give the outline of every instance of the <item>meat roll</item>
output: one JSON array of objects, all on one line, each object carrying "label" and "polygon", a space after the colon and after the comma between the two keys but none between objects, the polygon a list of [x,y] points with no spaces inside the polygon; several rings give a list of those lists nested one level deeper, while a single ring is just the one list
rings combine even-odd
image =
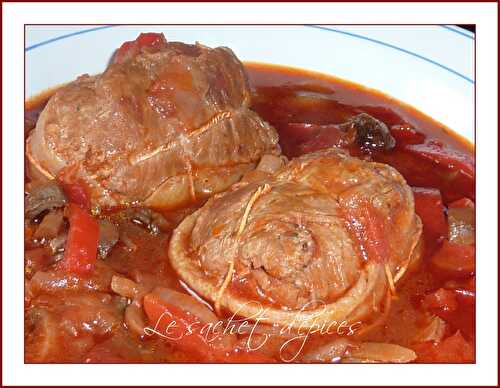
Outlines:
[{"label": "meat roll", "polygon": [[263,154],[280,154],[277,132],[250,109],[250,93],[246,74],[241,63],[230,49],[222,47],[211,49],[200,44],[192,45],[166,41],[162,34],[142,34],[136,41],[125,43],[116,53],[106,70],[101,74],[94,76],[84,75],[58,90],[47,104],[27,142],[27,153],[30,175],[35,179],[80,179],[88,185],[93,206],[108,206],[138,204],[161,208],[172,208],[226,189],[246,172],[253,169]]},{"label": "meat roll", "polygon": [[169,249],[171,264],[185,282],[194,290],[215,305],[216,311],[226,311],[253,319],[258,317],[264,322],[300,328],[337,321],[373,323],[389,308],[387,302],[396,291],[395,286],[410,265],[421,256],[421,221],[415,213],[412,191],[400,174],[388,165],[364,161],[350,156],[339,149],[328,149],[296,158],[274,173],[262,174],[256,179],[249,179],[233,185],[227,192],[213,196],[204,206],[184,220],[174,232]]}]

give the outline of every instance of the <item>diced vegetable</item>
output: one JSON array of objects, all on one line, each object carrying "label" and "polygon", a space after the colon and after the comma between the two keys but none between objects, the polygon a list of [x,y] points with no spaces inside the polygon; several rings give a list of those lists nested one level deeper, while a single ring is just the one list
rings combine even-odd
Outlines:
[{"label": "diced vegetable", "polygon": [[468,245],[475,244],[475,209],[468,207],[453,207],[448,209],[448,223],[449,227],[448,234],[448,240],[453,243]]},{"label": "diced vegetable", "polygon": [[66,182],[62,182],[63,189],[65,194],[70,202],[76,204],[85,209],[90,209],[90,197],[88,188],[86,184],[81,180],[76,180],[70,183]]},{"label": "diced vegetable", "polygon": [[387,127],[383,122],[365,113],[361,113],[350,118],[347,122],[340,124],[327,124],[323,125],[308,123],[289,123],[281,129],[280,133],[282,137],[286,138],[286,153],[290,156],[295,156],[316,151],[322,149],[330,147],[357,148],[357,153],[361,152],[370,152],[376,150],[389,150],[395,147],[395,141]]},{"label": "diced vegetable", "polygon": [[146,49],[150,52],[155,52],[165,47],[167,42],[164,35],[161,33],[141,33],[137,39],[133,41],[128,41],[122,44],[120,48],[115,52],[113,59],[113,63],[123,63],[137,54],[141,51]]},{"label": "diced vegetable", "polygon": [[51,239],[57,236],[63,224],[63,214],[62,210],[53,210],[46,214],[34,234],[33,237],[37,239]]},{"label": "diced vegetable", "polygon": [[405,178],[410,186],[427,187],[433,187],[441,191],[445,204],[449,203],[464,197],[475,199],[475,181],[474,174],[469,173],[474,171],[473,160],[467,156],[463,155],[457,151],[451,150],[445,147],[429,146],[429,142],[424,144],[410,145],[405,145],[401,147],[397,147],[390,152],[382,152],[376,153],[372,156],[375,161],[389,164],[398,170]]},{"label": "diced vegetable", "polygon": [[438,316],[434,315],[429,318],[429,322],[421,329],[413,339],[414,342],[423,342],[432,341],[436,342],[440,341],[443,337],[445,333],[446,329],[446,322]]},{"label": "diced vegetable", "polygon": [[366,259],[373,260],[377,262],[384,262],[387,260],[389,249],[385,235],[384,221],[379,215],[377,211],[369,201],[360,201],[356,206],[350,206],[350,204],[345,204],[343,207],[344,218],[346,219],[346,225],[350,233],[359,244],[362,249],[367,255]]},{"label": "diced vegetable", "polygon": [[164,340],[169,341],[172,345],[204,362],[243,362],[247,363],[274,362],[270,358],[261,354],[257,351],[249,352],[235,347],[236,338],[230,333],[207,332],[207,324],[216,325],[219,321],[213,312],[189,295],[162,288],[157,288],[151,293],[146,295],[143,300],[144,309],[151,324],[147,330],[151,334],[160,334]]},{"label": "diced vegetable", "polygon": [[50,254],[45,247],[41,247],[25,251],[24,259],[25,263],[25,275],[31,277],[33,274],[42,269],[50,262]]},{"label": "diced vegetable", "polygon": [[445,275],[452,277],[456,277],[461,278],[471,276],[475,271],[475,246],[471,245],[458,244],[445,240],[439,250],[435,253],[431,259],[431,262],[434,268],[439,270]]},{"label": "diced vegetable", "polygon": [[132,303],[126,307],[124,317],[125,323],[130,331],[134,333],[139,337],[143,337],[145,334],[144,330],[146,327],[145,319],[143,311],[137,303]]},{"label": "diced vegetable", "polygon": [[122,296],[132,299],[136,298],[142,290],[141,286],[135,282],[125,277],[121,276],[114,275],[111,280],[111,289],[116,293]]},{"label": "diced vegetable", "polygon": [[290,123],[281,130],[282,136],[286,138],[286,148],[289,156],[296,156],[330,147],[345,147],[353,143],[355,139],[355,132],[352,131],[348,133],[335,124],[322,125],[305,123]]},{"label": "diced vegetable", "polygon": [[459,170],[470,177],[474,177],[475,173],[474,160],[470,155],[456,151],[445,146],[441,143],[436,141],[429,141],[423,144],[416,144],[405,146],[406,149],[441,166],[445,166],[452,170]]},{"label": "diced vegetable", "polygon": [[105,258],[109,253],[114,246],[118,242],[119,236],[119,231],[117,226],[108,220],[102,218],[99,222],[99,229],[98,252],[100,257]]},{"label": "diced vegetable", "polygon": [[475,207],[474,202],[467,198],[463,198],[453,202],[448,207],[448,222],[449,224],[448,239],[452,242],[460,244],[475,244]]},{"label": "diced vegetable", "polygon": [[414,195],[416,212],[422,220],[424,230],[424,234],[427,242],[434,242],[444,238],[448,232],[448,227],[445,216],[445,209],[442,200],[441,194],[438,189],[414,187],[416,188],[412,188]]},{"label": "diced vegetable", "polygon": [[427,342],[414,345],[413,348],[418,355],[416,362],[423,363],[470,363],[475,361],[473,345],[466,341],[459,330],[455,334],[438,343],[434,342]]},{"label": "diced vegetable", "polygon": [[396,143],[385,123],[373,117],[366,113],[360,113],[339,126],[343,130],[347,133],[350,133],[354,132],[357,145],[364,151],[369,151],[382,150],[387,151],[393,149]]},{"label": "diced vegetable", "polygon": [[162,214],[152,210],[148,208],[138,207],[133,207],[125,210],[121,212],[121,216],[125,219],[129,220],[136,224],[140,225],[146,228],[153,234],[157,234],[161,231],[168,231],[172,229],[172,225]]},{"label": "diced vegetable", "polygon": [[56,237],[52,239],[49,243],[49,246],[53,255],[55,255],[63,252],[64,251],[67,239],[67,233],[61,233]]},{"label": "diced vegetable", "polygon": [[171,342],[175,347],[200,359],[206,361],[217,361],[225,352],[221,349],[216,349],[215,344],[209,342],[208,340],[200,331],[202,325],[199,318],[184,309],[166,301],[157,293],[150,293],[144,297],[143,304],[145,312],[150,322],[150,326],[155,332],[160,334],[165,340]]},{"label": "diced vegetable", "polygon": [[454,311],[458,308],[458,304],[455,293],[452,291],[441,288],[436,291],[432,293],[425,296],[422,302],[423,306],[430,311],[434,312],[437,310],[450,311]]},{"label": "diced vegetable", "polygon": [[67,202],[65,195],[61,188],[56,181],[51,181],[36,187],[28,191],[25,201],[25,211],[28,218],[33,219],[43,213],[44,211],[56,208],[63,207]]},{"label": "diced vegetable", "polygon": [[98,240],[99,236],[99,227],[97,221],[85,210],[73,203],[69,203],[67,209],[70,226],[63,259],[60,264],[62,268],[69,272],[79,275],[85,275],[90,273],[93,269],[96,261]]},{"label": "diced vegetable", "polygon": [[[443,289],[425,297],[423,303],[427,302],[427,310],[438,316],[447,322],[448,326],[454,330],[458,330],[469,338],[473,338],[475,331],[475,292],[470,286],[471,279],[465,280],[450,280],[445,283]],[[432,304],[436,308],[431,308]]]},{"label": "diced vegetable", "polygon": [[316,363],[321,362],[339,362],[343,356],[347,353],[349,349],[353,348],[354,346],[352,342],[345,338],[337,338],[332,341],[320,346],[314,348],[306,352],[303,357],[301,361],[306,362]]},{"label": "diced vegetable", "polygon": [[353,350],[350,356],[346,361],[349,362],[349,358],[352,358],[351,362],[380,363],[407,363],[415,360],[417,356],[413,350],[399,345],[387,343],[364,342],[360,344],[358,348]]},{"label": "diced vegetable", "polygon": [[474,209],[475,207],[475,205],[473,201],[468,198],[461,198],[461,199],[454,201],[448,205],[448,208],[469,208]]},{"label": "diced vegetable", "polygon": [[410,144],[422,144],[425,140],[425,135],[421,133],[416,131],[415,129],[408,125],[402,124],[404,125],[395,125],[391,127],[390,131],[396,142],[396,146],[402,146]]}]

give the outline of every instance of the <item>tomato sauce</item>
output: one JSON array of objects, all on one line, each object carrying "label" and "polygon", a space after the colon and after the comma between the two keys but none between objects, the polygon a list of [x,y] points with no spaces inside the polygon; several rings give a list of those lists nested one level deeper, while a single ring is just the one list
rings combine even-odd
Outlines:
[{"label": "tomato sauce", "polygon": [[[449,251],[443,250],[443,241],[447,239],[448,225],[445,219],[448,205],[464,198],[475,201],[474,146],[444,126],[411,107],[379,92],[333,77],[306,71],[271,65],[247,63],[246,68],[254,95],[252,108],[279,131],[282,150],[289,158],[300,154],[302,145],[312,139],[308,134],[290,130],[290,124],[301,124],[305,128],[310,124],[322,126],[342,123],[357,114],[365,112],[385,123],[396,140],[396,146],[393,150],[364,153],[355,147],[349,150],[362,158],[390,164],[397,169],[417,192],[423,187],[434,196],[424,198],[432,203],[431,210],[444,219],[440,224],[435,223],[436,217],[427,215],[428,206],[419,206],[422,196],[416,193],[417,211],[424,223],[425,253],[420,264],[399,284],[385,323],[364,336],[363,340],[394,343],[415,349],[418,356],[417,362],[472,362],[475,339],[475,266],[444,271],[442,266],[449,262]],[[86,346],[80,357],[68,361],[63,355],[69,350],[61,343],[59,360],[75,362],[195,362],[204,360],[173,348],[159,339],[140,340],[122,327],[113,335]],[[154,236],[141,230],[136,226],[128,225],[124,227],[131,238],[134,249],[123,245],[116,246],[107,264],[121,274],[129,275],[138,270],[181,292],[190,292],[179,280],[168,263],[167,251],[169,230]],[[54,91],[54,89],[25,103],[25,136],[35,126],[38,116]],[[432,319],[443,329],[441,342],[427,340],[415,345],[415,340]],[[171,223],[170,231],[194,207],[163,214]],[[36,357],[28,339],[25,358],[29,362],[39,362]],[[25,252],[41,249],[29,242],[30,232],[28,227]],[[327,133],[321,143],[311,143],[312,150],[328,145],[329,138]],[[315,347],[322,342],[321,338],[314,341]],[[436,265],[437,256],[441,265]]]}]

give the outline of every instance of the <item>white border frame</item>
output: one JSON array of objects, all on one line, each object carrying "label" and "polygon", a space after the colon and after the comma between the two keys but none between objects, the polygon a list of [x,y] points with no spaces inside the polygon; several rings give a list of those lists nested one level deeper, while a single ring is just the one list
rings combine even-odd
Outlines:
[{"label": "white border frame", "polygon": [[[3,53],[3,146],[2,150],[3,172],[3,245],[2,249],[3,265],[2,289],[3,293],[3,377],[3,385],[123,385],[286,385],[393,385],[400,384],[423,385],[497,385],[497,364],[497,283],[497,214],[498,58],[497,3],[491,3],[289,3],[192,3],[188,4],[174,3],[23,3],[2,3]],[[23,243],[22,202],[24,160],[21,150],[23,146],[22,125],[24,98],[23,94],[24,24],[55,24],[62,23],[83,24],[109,23],[126,24],[136,22],[162,24],[175,23],[309,23],[321,24],[348,23],[419,23],[476,24],[477,52],[476,72],[477,98],[476,140],[477,148],[477,263],[477,363],[473,365],[169,365],[27,365],[23,363],[23,267],[20,263]]]}]

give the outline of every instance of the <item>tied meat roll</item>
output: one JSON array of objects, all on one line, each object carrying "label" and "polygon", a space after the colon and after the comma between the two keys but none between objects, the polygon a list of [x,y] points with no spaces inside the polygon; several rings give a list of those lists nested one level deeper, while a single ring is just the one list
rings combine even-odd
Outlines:
[{"label": "tied meat roll", "polygon": [[126,42],[115,54],[107,69],[101,74],[94,76],[84,75],[58,90],[48,102],[27,142],[27,156],[31,178],[44,180],[55,178],[84,181],[89,188],[92,204],[99,206],[111,206],[137,204],[166,209],[180,206],[223,190],[241,178],[244,173],[253,169],[263,154],[280,154],[277,132],[249,108],[251,98],[247,77],[243,66],[230,49],[222,47],[211,49],[200,44],[192,45],[166,41],[162,34],[142,34],[136,41]]},{"label": "tied meat roll", "polygon": [[328,149],[296,158],[273,173],[253,174],[252,179],[244,179],[226,192],[212,197],[204,206],[184,220],[174,232],[169,249],[169,255],[172,266],[189,286],[203,297],[215,304],[216,311],[226,311],[254,319],[258,316],[263,322],[291,326],[297,328],[342,321],[374,323],[387,311],[391,293],[395,293],[395,286],[411,264],[419,258],[421,253],[421,221],[415,213],[412,191],[401,175],[389,166],[357,159],[337,149]]}]

